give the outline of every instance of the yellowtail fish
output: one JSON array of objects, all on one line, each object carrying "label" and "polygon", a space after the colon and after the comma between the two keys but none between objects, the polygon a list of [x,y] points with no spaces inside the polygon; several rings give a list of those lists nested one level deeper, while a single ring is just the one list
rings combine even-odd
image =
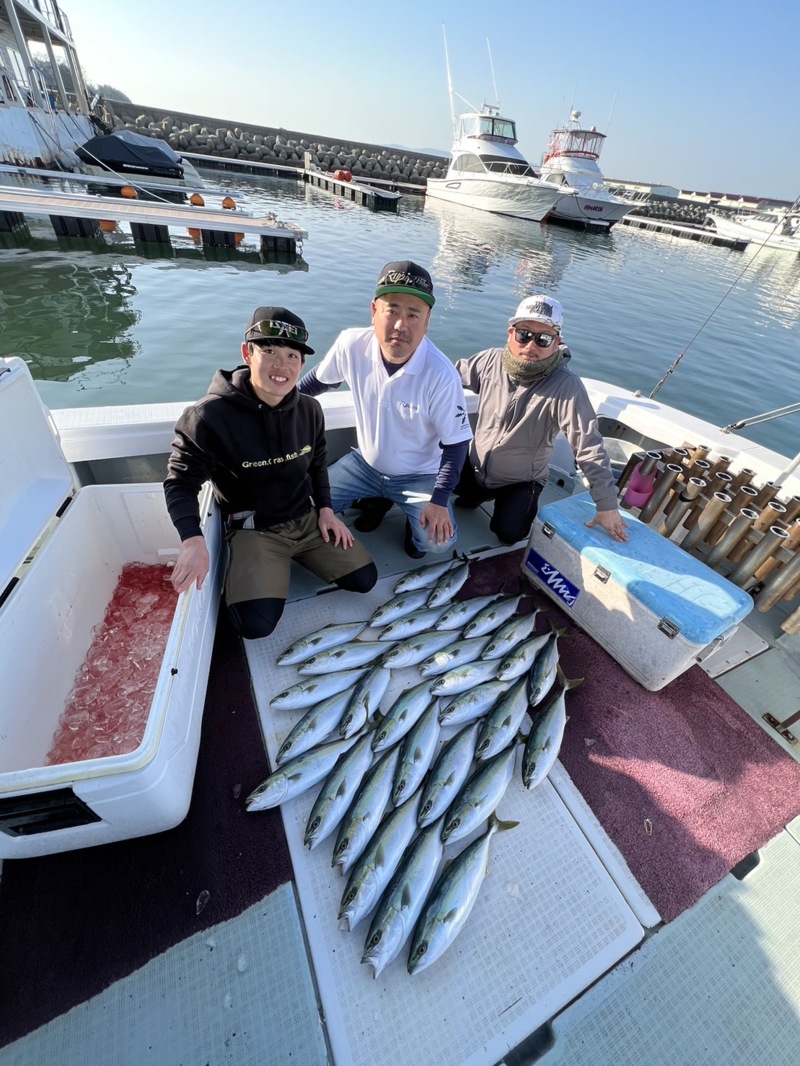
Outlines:
[{"label": "yellowtail fish", "polygon": [[382,658],[381,662],[386,666],[394,669],[419,664],[431,654],[452,642],[453,638],[453,633],[449,631],[434,631],[420,634],[405,640],[390,648]]},{"label": "yellowtail fish", "polygon": [[341,900],[338,918],[340,928],[345,931],[352,930],[376,904],[398,866],[403,855],[417,828],[417,816],[419,804],[419,793],[391,812],[379,826],[365,851],[353,866]]},{"label": "yellowtail fish", "polygon": [[563,739],[567,719],[565,701],[566,692],[582,683],[583,679],[566,680],[559,665],[558,672],[560,684],[557,692],[548,699],[534,718],[532,726],[524,747],[522,763],[522,780],[525,788],[532,789],[547,777],[559,753]]},{"label": "yellowtail fish", "polygon": [[451,630],[462,629],[487,606],[498,598],[501,594],[497,593],[490,595],[470,598],[457,602],[446,611],[435,624],[436,629],[447,629]]},{"label": "yellowtail fish", "polygon": [[502,658],[511,653],[518,645],[532,634],[536,625],[538,610],[535,610],[530,614],[513,619],[502,626],[493,634],[480,658],[489,659]]},{"label": "yellowtail fish", "polygon": [[499,753],[515,740],[529,707],[528,686],[528,678],[523,676],[514,683],[507,692],[500,697],[495,706],[485,719],[476,745],[475,754],[476,758],[483,761]]},{"label": "yellowtail fish", "polygon": [[464,727],[443,745],[426,780],[422,790],[418,820],[419,827],[424,827],[439,819],[444,814],[465,781],[473,761],[480,723],[472,722]]},{"label": "yellowtail fish", "polygon": [[369,666],[388,650],[387,644],[377,641],[352,641],[313,655],[299,666],[297,672],[301,675],[316,675],[336,671],[353,669],[362,666]]},{"label": "yellowtail fish", "polygon": [[469,576],[469,562],[465,562],[451,569],[439,580],[430,592],[426,602],[429,607],[434,607],[451,602],[456,594],[466,582]]},{"label": "yellowtail fish", "polygon": [[245,806],[248,811],[260,811],[277,806],[305,792],[323,779],[330,771],[340,756],[350,748],[357,738],[353,737],[334,741],[320,745],[286,762],[267,777],[246,799]]},{"label": "yellowtail fish", "polygon": [[343,691],[328,698],[309,710],[297,723],[283,741],[277,753],[276,763],[279,767],[287,758],[299,755],[318,744],[337,729],[350,696],[350,691]]},{"label": "yellowtail fish", "polygon": [[431,655],[420,664],[420,673],[422,677],[435,677],[459,666],[477,661],[488,640],[487,636],[457,640]]},{"label": "yellowtail fish", "polygon": [[476,614],[466,625],[464,629],[464,637],[476,637],[492,633],[502,624],[514,615],[524,595],[520,595],[499,599],[492,602]]},{"label": "yellowtail fish", "polygon": [[451,726],[467,723],[481,717],[494,707],[498,699],[510,686],[510,682],[502,682],[495,680],[490,680],[477,685],[458,695],[440,711],[440,723],[444,726]]},{"label": "yellowtail fish", "polygon": [[394,774],[401,748],[397,745],[382,754],[368,772],[340,825],[333,851],[332,866],[339,866],[344,875],[352,865],[363,852],[380,822],[391,795]]},{"label": "yellowtail fish", "polygon": [[374,612],[369,621],[370,627],[386,626],[390,623],[424,607],[430,590],[424,589],[417,589],[398,594],[381,606]]},{"label": "yellowtail fish", "polygon": [[436,696],[457,695],[483,682],[495,679],[496,675],[497,662],[488,660],[478,660],[451,669],[436,678],[431,685],[431,694]]},{"label": "yellowtail fish", "polygon": [[404,575],[393,587],[393,592],[397,594],[422,588],[432,588],[446,573],[457,565],[453,559],[442,563],[421,567]]},{"label": "yellowtail fish", "polygon": [[567,630],[554,628],[547,640],[537,654],[528,673],[530,702],[532,706],[536,706],[548,692],[556,678],[558,662],[558,650],[557,646],[558,638]]},{"label": "yellowtail fish", "polygon": [[491,840],[495,833],[515,828],[520,823],[513,821],[501,821],[492,813],[486,833],[470,844],[457,856],[435,884],[414,931],[407,966],[408,972],[412,974],[420,972],[437,960],[449,948],[464,926],[474,905],[488,870],[488,859]]},{"label": "yellowtail fish", "polygon": [[306,709],[312,707],[320,701],[352,687],[367,671],[366,667],[352,670],[332,673],[306,678],[300,681],[274,696],[270,701],[270,706],[278,710],[291,710]]},{"label": "yellowtail fish", "polygon": [[432,700],[428,708],[410,730],[402,742],[400,756],[395,773],[392,800],[395,806],[402,804],[406,798],[416,792],[430,766],[438,744],[440,728],[438,717],[438,701]]},{"label": "yellowtail fish", "polygon": [[373,750],[377,752],[387,749],[406,735],[431,703],[430,681],[424,680],[399,694],[378,725],[372,739]]},{"label": "yellowtail fish", "polygon": [[366,733],[345,753],[338,760],[325,779],[308,817],[303,842],[309,849],[313,849],[335,829],[344,815],[362,780],[372,763],[371,737]]},{"label": "yellowtail fish", "polygon": [[413,612],[388,624],[378,637],[380,641],[393,641],[405,640],[420,633],[426,632],[432,629],[446,609],[443,605],[435,608],[424,608]]},{"label": "yellowtail fish", "polygon": [[517,745],[513,745],[481,764],[466,782],[445,815],[442,836],[445,843],[460,839],[472,832],[495,810],[502,798],[513,776]]},{"label": "yellowtail fish", "polygon": [[390,670],[379,664],[373,667],[357,681],[351,697],[344,711],[339,728],[340,735],[347,737],[359,732],[363,727],[378,711],[391,676]]},{"label": "yellowtail fish", "polygon": [[546,633],[541,635],[531,637],[519,644],[516,648],[501,659],[497,666],[497,676],[499,680],[512,681],[529,671],[536,657],[551,638],[551,634]]},{"label": "yellowtail fish", "polygon": [[397,957],[412,932],[436,877],[443,853],[439,823],[433,823],[413,841],[382,895],[374,914],[366,939],[361,962],[372,966],[375,979],[379,976],[383,969]]},{"label": "yellowtail fish", "polygon": [[276,662],[280,665],[294,665],[325,649],[353,640],[367,625],[366,621],[349,623],[331,624],[294,642],[277,657]]}]

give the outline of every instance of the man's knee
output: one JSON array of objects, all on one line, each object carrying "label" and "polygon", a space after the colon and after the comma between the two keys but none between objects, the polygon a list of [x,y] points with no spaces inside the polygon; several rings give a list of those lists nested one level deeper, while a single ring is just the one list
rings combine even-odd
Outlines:
[{"label": "man's knee", "polygon": [[259,639],[269,635],[273,632],[281,617],[285,606],[285,600],[276,598],[263,598],[228,604],[228,610],[233,626],[239,635],[247,639]]},{"label": "man's knee", "polygon": [[368,593],[376,583],[378,575],[377,567],[373,561],[334,581],[336,585],[343,590],[360,593]]}]

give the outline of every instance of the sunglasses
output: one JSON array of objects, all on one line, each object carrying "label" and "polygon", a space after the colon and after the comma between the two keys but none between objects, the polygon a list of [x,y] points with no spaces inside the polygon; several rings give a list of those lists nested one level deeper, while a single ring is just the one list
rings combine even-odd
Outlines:
[{"label": "sunglasses", "polygon": [[514,331],[516,341],[521,345],[525,345],[529,343],[533,340],[538,348],[547,349],[552,346],[553,342],[557,340],[557,335],[541,332],[533,331],[525,329],[515,328]]},{"label": "sunglasses", "polygon": [[305,328],[274,320],[263,320],[253,324],[250,330],[259,330],[261,338],[254,338],[255,343],[264,338],[281,338],[305,344],[308,340],[308,333]]}]

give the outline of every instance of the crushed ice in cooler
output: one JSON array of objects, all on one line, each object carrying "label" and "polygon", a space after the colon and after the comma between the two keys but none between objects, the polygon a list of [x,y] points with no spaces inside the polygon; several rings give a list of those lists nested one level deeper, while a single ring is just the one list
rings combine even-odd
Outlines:
[{"label": "crushed ice in cooler", "polygon": [[169,580],[171,568],[167,566],[134,563],[124,566],[103,620],[94,630],[91,646],[79,670],[63,711],[46,762],[55,764],[129,753],[137,748],[143,736],[175,610],[176,594]]}]

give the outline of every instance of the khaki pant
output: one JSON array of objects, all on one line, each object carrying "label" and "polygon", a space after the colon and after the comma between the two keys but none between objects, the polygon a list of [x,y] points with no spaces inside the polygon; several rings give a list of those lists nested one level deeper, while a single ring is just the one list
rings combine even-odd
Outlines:
[{"label": "khaki pant", "polygon": [[317,512],[313,508],[301,517],[263,530],[249,529],[232,530],[228,535],[229,559],[225,580],[225,600],[228,605],[254,599],[286,599],[289,587],[291,563],[293,559],[325,582],[333,582],[371,563],[372,557],[363,545],[356,540],[351,548],[335,547],[332,540],[326,544],[317,526]]}]

